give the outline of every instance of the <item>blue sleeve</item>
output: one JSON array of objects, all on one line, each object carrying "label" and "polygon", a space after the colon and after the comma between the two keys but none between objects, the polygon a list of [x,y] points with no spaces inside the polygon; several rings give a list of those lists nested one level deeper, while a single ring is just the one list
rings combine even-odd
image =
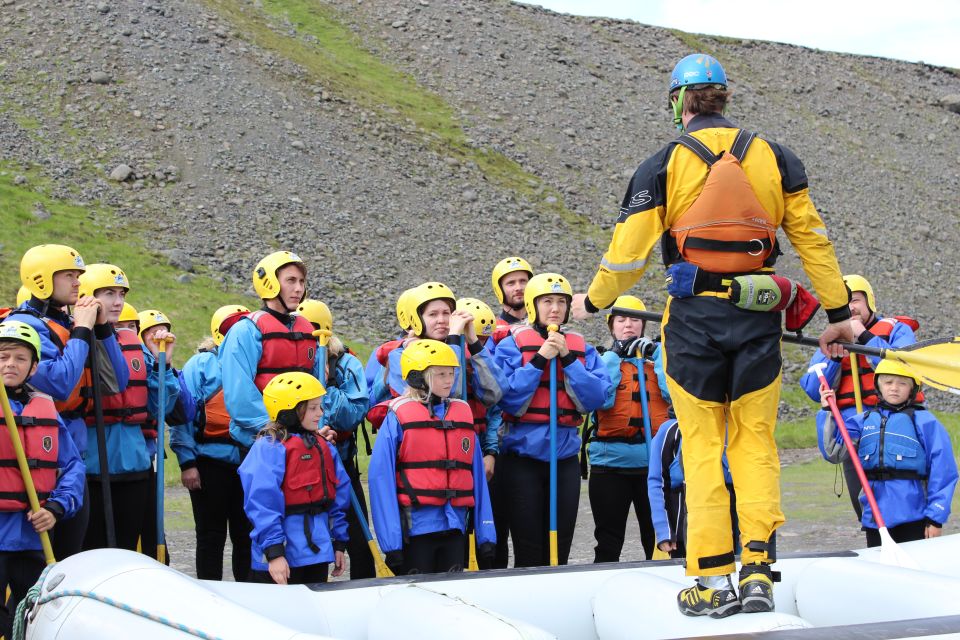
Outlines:
[{"label": "blue sleeve", "polygon": [[[391,351],[388,360],[388,374],[387,379],[389,386],[393,393],[397,396],[403,395],[406,390],[407,386],[401,375],[401,357],[404,347],[401,346]],[[459,347],[452,347],[459,357]],[[455,382],[454,389],[458,389],[459,379]]]},{"label": "blue sleeve", "polygon": [[336,541],[345,543],[349,541],[347,513],[351,507],[351,500],[350,496],[351,486],[350,480],[340,458],[335,444],[326,441],[326,445],[330,451],[336,465],[337,483],[335,500],[329,511],[329,518],[331,534],[331,538]]},{"label": "blue sleeve", "polygon": [[377,358],[377,349],[375,348],[371,353],[365,366],[364,372],[364,376],[366,380],[368,389],[372,389],[374,385],[374,380],[380,372],[382,368]]},{"label": "blue sleeve", "polygon": [[[834,388],[841,371],[841,362],[830,359],[821,352],[817,350],[808,364],[807,369],[814,365],[822,363],[826,363],[826,367],[823,372],[827,380]],[[799,383],[801,387],[811,400],[820,403],[820,383],[819,378],[816,373],[806,371],[801,377]]]},{"label": "blue sleeve", "polygon": [[181,370],[178,376],[180,388],[178,399],[185,412],[186,422],[169,425],[170,447],[176,456],[181,469],[187,464],[195,462],[197,453],[194,422],[196,418],[196,403],[188,382],[185,370]]},{"label": "blue sleeve", "polygon": [[496,543],[496,530],[493,519],[491,502],[489,494],[488,484],[486,480],[482,454],[479,439],[475,437],[473,468],[474,496],[475,503],[474,508],[474,527],[478,544]]},{"label": "blue sleeve", "polygon": [[517,347],[512,335],[506,337],[498,344],[494,354],[496,363],[503,373],[507,384],[500,405],[504,412],[513,415],[521,415],[540,383],[544,371],[535,366],[530,362],[523,366],[521,353]]},{"label": "blue sleeve", "polygon": [[[194,415],[187,424],[170,426],[170,447],[178,458],[179,465],[183,468],[196,460],[198,449],[196,441],[196,421],[199,417],[197,409],[198,403],[202,403],[219,388],[219,365],[214,353],[204,352],[193,355],[186,363],[180,373],[182,387],[181,396],[185,393],[190,396],[194,409]],[[210,384],[211,378],[215,387],[211,389]],[[215,369],[211,377],[210,373],[211,368]]]},{"label": "blue sleeve", "polygon": [[667,433],[671,430],[668,423],[664,423],[653,438],[649,460],[647,486],[648,498],[650,506],[652,521],[656,536],[656,543],[672,540],[667,510],[665,503],[662,459],[664,454],[663,450]]},{"label": "blue sleeve", "polygon": [[118,386],[118,391],[124,391],[128,385],[130,372],[127,362],[123,355],[117,338],[114,331],[109,336],[100,340],[99,341],[105,350],[110,360],[113,369],[115,373]]},{"label": "blue sleeve", "polygon": [[[898,322],[894,326],[887,340],[878,336],[871,337],[865,344],[865,346],[882,349],[891,348],[902,348],[913,344],[917,341],[913,331],[906,323]],[[872,356],[868,356],[872,366],[876,367],[882,358]]]},{"label": "blue sleeve", "polygon": [[61,519],[74,516],[79,510],[83,502],[85,481],[85,465],[62,419],[58,415],[58,476],[55,488],[50,495],[49,500],[54,501],[63,507],[64,513]]},{"label": "blue sleeve", "polygon": [[365,416],[369,407],[368,390],[362,367],[358,359],[349,354],[344,354],[337,363],[332,383],[328,385],[323,399],[324,423],[339,431],[354,431]]},{"label": "blue sleeve", "polygon": [[50,338],[50,331],[44,322],[35,316],[24,313],[16,315],[15,319],[28,324],[34,328],[40,336],[41,346],[41,360],[34,375],[30,378],[30,385],[39,391],[49,395],[56,400],[63,401],[67,400],[74,389],[80,381],[89,355],[89,342],[81,338],[69,338],[62,353]]},{"label": "blue sleeve", "polygon": [[261,393],[254,382],[258,365],[262,352],[262,344],[259,331],[253,322],[243,319],[230,329],[220,347],[219,359],[221,367],[225,406],[231,418],[230,429],[230,436],[242,446],[251,447],[256,434],[268,423],[268,417]]},{"label": "blue sleeve", "polygon": [[579,359],[564,367],[564,384],[568,394],[576,400],[585,412],[593,411],[602,407],[612,387],[606,368],[595,348],[590,345],[586,345],[585,365]]},{"label": "blue sleeve", "polygon": [[486,430],[483,434],[482,447],[482,451],[484,455],[490,454],[495,455],[499,454],[499,444],[500,430],[503,424],[502,411],[498,404],[488,408],[486,416],[487,422]]},{"label": "blue sleeve", "polygon": [[483,404],[488,407],[492,406],[500,400],[507,383],[503,373],[497,365],[491,352],[482,347],[475,353],[471,352],[472,374],[470,383],[476,397]]},{"label": "blue sleeve", "polygon": [[601,409],[609,409],[613,407],[617,388],[621,381],[622,373],[620,369],[621,359],[617,354],[611,351],[606,351],[599,357],[606,368],[607,374],[610,380],[611,384],[607,392],[606,397]]},{"label": "blue sleeve", "polygon": [[[836,425],[831,412],[822,408],[816,415],[818,443],[822,457],[827,460],[834,463],[839,463],[843,459],[836,456],[843,454],[830,455],[832,450],[839,451],[846,448],[844,442],[840,428]],[[843,420],[854,447],[859,441],[863,426],[864,414],[853,414]],[[845,454],[850,455],[849,451]]]},{"label": "blue sleeve", "polygon": [[251,538],[261,550],[274,545],[285,543],[283,524],[285,505],[282,486],[285,470],[285,449],[283,444],[268,437],[261,437],[256,440],[238,470],[244,494],[244,510],[252,527]]},{"label": "blue sleeve", "polygon": [[159,420],[159,394],[160,384],[164,384],[165,396],[164,418],[172,412],[179,396],[180,386],[179,380],[168,362],[165,368],[164,378],[161,383],[159,375],[159,362],[146,347],[142,347],[144,363],[148,371],[147,381],[148,389],[148,413],[155,418]]},{"label": "blue sleeve", "polygon": [[395,466],[397,453],[402,438],[396,416],[393,412],[389,412],[379,430],[375,442],[370,460],[368,475],[369,493],[372,519],[380,547],[385,552],[401,550],[403,545],[399,503],[397,497],[396,472]]},{"label": "blue sleeve", "polygon": [[[653,354],[654,370],[662,396],[668,404],[672,403],[667,383],[665,370],[663,364],[663,352],[662,343],[658,343]],[[615,385],[620,383],[618,381]]]},{"label": "blue sleeve", "polygon": [[372,407],[390,398],[391,396],[389,389],[385,380],[385,369],[376,358],[376,351],[370,357],[365,372],[365,377],[368,383],[369,407]]},{"label": "blue sleeve", "polygon": [[927,480],[926,484],[927,500],[923,516],[942,526],[949,519],[953,496],[958,479],[958,470],[949,434],[939,421],[929,412],[923,411],[915,413],[918,433],[922,434],[927,455]]}]

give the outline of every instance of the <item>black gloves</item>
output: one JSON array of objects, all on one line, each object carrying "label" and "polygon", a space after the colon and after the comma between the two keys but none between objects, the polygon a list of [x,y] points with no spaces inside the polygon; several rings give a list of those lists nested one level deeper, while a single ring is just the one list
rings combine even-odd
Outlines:
[{"label": "black gloves", "polygon": [[622,358],[633,357],[648,358],[652,356],[656,348],[656,342],[646,337],[637,337],[624,340],[615,340],[612,349],[616,353]]}]

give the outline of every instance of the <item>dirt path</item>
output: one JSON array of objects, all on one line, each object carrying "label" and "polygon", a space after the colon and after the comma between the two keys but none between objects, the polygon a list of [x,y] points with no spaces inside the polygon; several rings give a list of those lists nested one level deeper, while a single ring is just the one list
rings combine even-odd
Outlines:
[{"label": "dirt path", "polygon": [[[846,495],[838,499],[829,493],[832,468],[825,463],[807,464],[820,458],[816,449],[796,449],[781,451],[781,464],[784,470],[781,484],[784,509],[789,521],[778,531],[778,548],[779,552],[840,550],[863,547],[864,541]],[[195,575],[194,555],[195,538],[188,494],[181,486],[167,488],[166,496],[168,515],[167,541],[171,558],[171,566],[191,576]],[[593,519],[587,492],[587,481],[582,482],[580,506],[576,531],[570,557],[570,564],[592,563],[594,554]],[[643,560],[636,520],[631,519],[628,523],[622,561]],[[228,540],[225,552],[225,579],[230,580],[230,545]]]}]

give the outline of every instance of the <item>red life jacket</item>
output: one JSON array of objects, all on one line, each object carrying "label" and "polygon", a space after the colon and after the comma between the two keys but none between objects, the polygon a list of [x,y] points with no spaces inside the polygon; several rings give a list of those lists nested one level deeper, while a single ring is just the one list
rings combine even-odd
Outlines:
[{"label": "red life jacket", "polygon": [[[80,379],[66,401],[55,401],[56,411],[66,420],[81,416],[82,407],[86,401],[82,394],[83,389],[91,386],[90,369],[85,367]],[[61,355],[70,336],[70,330],[49,318],[43,316],[31,308],[18,308],[10,310],[6,316],[0,317],[0,319],[19,313],[31,315],[43,321],[48,330],[50,340],[54,343]]]},{"label": "red life jacket", "polygon": [[[129,383],[123,392],[103,396],[101,402],[104,424],[113,424],[122,422],[129,425],[139,426],[146,422],[148,417],[148,404],[147,369],[143,355],[142,345],[135,331],[128,329],[118,329],[116,333],[118,341],[129,371]],[[96,421],[89,404],[85,420],[88,425],[94,426]],[[82,390],[84,397],[92,399],[92,385]],[[156,437],[155,431],[152,437]]]},{"label": "red life jacket", "polygon": [[[504,421],[517,422],[549,423],[550,419],[550,378],[549,367],[545,367],[538,386],[529,402],[525,413],[519,416],[504,415]],[[582,416],[565,389],[564,384],[563,365],[557,357],[557,376],[558,426],[577,427],[582,423]],[[522,364],[525,365],[531,361],[546,340],[538,331],[527,325],[516,325],[510,330],[522,357]],[[585,366],[586,345],[582,335],[573,331],[562,334],[569,350]]]},{"label": "red life jacket", "polygon": [[426,405],[408,397],[401,397],[390,402],[390,409],[397,417],[402,433],[402,440],[397,454],[396,477],[399,503],[403,506],[443,505],[448,501],[455,507],[469,507],[474,506],[473,462],[476,437],[469,405],[461,400],[450,398],[447,411],[442,420],[432,416]]},{"label": "red life jacket", "polygon": [[[33,392],[20,415],[14,417],[39,500],[43,504],[56,486],[58,463],[58,417],[54,403],[49,395]],[[0,413],[0,424],[3,432],[0,436],[0,511],[8,512],[25,510],[31,508],[17,461],[14,447],[4,420]]]},{"label": "red life jacket", "polygon": [[392,351],[401,346],[402,340],[392,340],[384,343],[377,348],[376,353],[376,357],[381,366],[387,367],[389,362],[389,355]]},{"label": "red life jacket", "polygon": [[[616,441],[643,442],[645,438],[638,371],[634,362],[623,359],[620,364],[621,380],[615,392],[614,405],[609,409],[597,410],[597,430],[595,438],[601,441]],[[644,361],[645,390],[650,418],[651,436],[656,435],[660,425],[668,419],[668,406],[661,394],[652,362]]]},{"label": "red life jacket", "polygon": [[[861,396],[863,407],[876,405],[878,401],[875,385],[873,368],[868,358],[863,355],[857,355],[857,359],[860,376]],[[841,360],[841,374],[836,394],[838,408],[856,407],[856,401],[851,364],[849,357]],[[919,322],[907,316],[895,316],[881,319],[870,326],[868,330],[877,337],[888,339],[897,323],[902,321],[915,331],[919,329]],[[923,402],[924,397],[922,392],[918,392],[916,402]]]},{"label": "red life jacket", "polygon": [[[402,345],[403,340],[394,340],[383,343],[376,351],[376,358],[383,368],[379,373],[387,382],[389,373],[389,354]],[[371,423],[374,434],[375,434],[383,422],[389,409],[389,405],[390,399],[371,406],[365,418]],[[397,397],[398,395],[389,384],[385,385],[393,398]]]},{"label": "red life jacket", "polygon": [[336,496],[337,484],[336,466],[330,450],[326,443],[311,435],[309,447],[305,438],[292,435],[284,441],[286,467],[281,487],[284,495],[285,513],[315,513],[328,510],[333,503]]},{"label": "red life jacket", "polygon": [[297,371],[313,374],[317,342],[313,334],[313,325],[301,315],[293,315],[294,322],[291,330],[273,315],[261,309],[247,317],[253,321],[261,332],[262,352],[254,382],[261,392],[272,378],[281,373]]}]

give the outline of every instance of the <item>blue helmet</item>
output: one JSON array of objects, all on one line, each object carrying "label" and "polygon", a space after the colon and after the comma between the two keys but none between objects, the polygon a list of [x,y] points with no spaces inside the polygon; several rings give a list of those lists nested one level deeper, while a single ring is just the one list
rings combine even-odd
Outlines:
[{"label": "blue helmet", "polygon": [[707,54],[691,54],[680,60],[676,65],[671,75],[670,92],[685,87],[695,88],[699,85],[718,85],[726,89],[727,81],[725,71],[715,58]]}]

